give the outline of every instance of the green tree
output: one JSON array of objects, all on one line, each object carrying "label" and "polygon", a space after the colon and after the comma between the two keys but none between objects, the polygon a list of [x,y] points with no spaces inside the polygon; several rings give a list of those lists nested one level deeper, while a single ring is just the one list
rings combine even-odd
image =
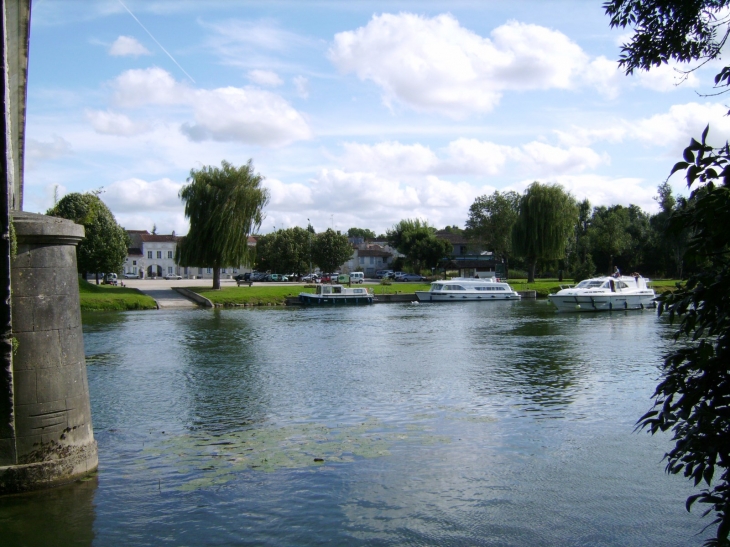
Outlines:
[{"label": "green tree", "polygon": [[[430,268],[437,265],[441,257],[451,254],[451,246],[446,241],[446,245],[437,241],[436,230],[426,222],[419,219],[403,219],[387,232],[387,239],[390,245],[400,253],[406,256],[406,261],[413,270],[419,273],[424,266]],[[434,263],[433,253],[440,253],[444,252]]]},{"label": "green tree", "polygon": [[96,274],[96,282],[99,283],[99,273],[106,272],[120,273],[128,252],[129,238],[124,228],[118,225],[113,215],[109,209],[95,193],[70,193],[58,201],[55,206],[47,211],[47,215],[68,219],[84,226],[85,236],[77,248],[77,266],[80,273],[92,272]]},{"label": "green tree", "polygon": [[327,229],[326,231],[317,235],[312,245],[312,256],[315,263],[325,272],[334,272],[343,264],[349,260],[353,255],[354,251],[346,236],[338,233],[331,229]]},{"label": "green tree", "polygon": [[512,230],[518,215],[520,198],[519,194],[513,191],[502,192],[495,191],[491,196],[484,195],[477,197],[469,210],[469,214],[466,224],[466,233],[468,238],[477,240],[498,257],[504,260],[506,274],[508,274],[509,264],[509,259],[512,254]]},{"label": "green tree", "polygon": [[366,240],[373,240],[376,238],[376,234],[372,230],[361,228],[352,227],[348,231],[347,236],[352,238],[353,237],[360,237]]},{"label": "green tree", "polygon": [[628,231],[629,223],[628,210],[619,204],[610,208],[602,207],[595,208],[589,233],[594,250],[602,251],[608,255],[608,274],[612,273],[614,268],[614,258],[628,249],[632,243],[632,238]]},{"label": "green tree", "polygon": [[[730,216],[730,148],[727,142],[718,149],[707,144],[708,125],[699,141],[693,138],[671,173],[683,171],[691,193],[687,205],[671,216],[670,223],[678,230],[687,230],[690,235],[686,258],[688,264],[702,263],[674,293],[662,296],[660,311],[668,311],[671,319],[681,318],[675,337],[684,340],[665,357],[662,378],[654,394],[654,407],[638,421],[652,433],[671,430],[675,446],[666,456],[668,473],[681,473],[694,481],[695,486],[704,485],[699,493],[689,497],[686,504],[688,511],[696,501],[710,507],[705,514],[715,513],[716,536],[707,541],[706,545],[727,546],[730,529],[730,415],[728,408],[730,394],[730,231],[727,227]],[[730,4],[728,0],[613,0],[604,5],[613,27],[631,27],[634,35],[622,48],[621,64],[629,74],[636,69],[646,70],[671,61],[703,63],[718,58],[730,32],[730,23],[724,11]],[[715,87],[724,92],[730,82],[730,66],[724,66],[715,77]]]},{"label": "green tree", "polygon": [[190,230],[177,247],[177,259],[182,266],[209,267],[214,270],[213,289],[220,289],[220,268],[237,266],[249,263],[250,259],[248,236],[260,226],[263,219],[263,208],[268,203],[269,195],[267,190],[261,186],[264,177],[255,173],[251,159],[246,165],[236,167],[224,160],[219,167],[205,166],[198,170],[192,169],[187,183],[178,194],[185,203],[185,216],[190,219]]},{"label": "green tree", "polygon": [[518,255],[524,257],[528,265],[528,282],[534,282],[536,266],[539,260],[558,260],[564,258],[568,239],[574,232],[575,225],[578,219],[578,208],[572,196],[559,185],[546,185],[535,182],[529,186],[520,200],[519,213],[512,232],[514,252]]},{"label": "green tree", "polygon": [[300,275],[309,270],[310,252],[309,246],[310,238],[310,232],[300,227],[288,228],[290,229],[279,230],[271,234],[259,237],[256,249],[256,266],[258,270],[285,273],[293,273]]}]

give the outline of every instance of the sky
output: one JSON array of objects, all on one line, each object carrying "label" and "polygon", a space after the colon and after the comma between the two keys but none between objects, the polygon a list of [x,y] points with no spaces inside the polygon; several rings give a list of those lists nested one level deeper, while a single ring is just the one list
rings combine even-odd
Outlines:
[{"label": "sky", "polygon": [[[688,142],[710,124],[709,142],[722,145],[730,136],[727,96],[708,96],[718,66],[711,63],[686,75],[675,65],[626,76],[616,64],[628,31],[611,28],[600,1],[409,1],[80,0],[32,0],[27,114],[24,210],[43,213],[66,193],[102,190],[100,195],[123,227],[184,235],[189,228],[178,193],[194,169],[227,161],[238,166],[251,160],[271,194],[260,233],[312,223],[316,231],[367,228],[382,234],[403,218],[419,218],[436,227],[463,226],[476,197],[510,189],[521,193],[534,181],[560,184],[578,200],[588,199],[592,205],[636,204],[651,214],[659,210],[654,197]],[[687,194],[680,174],[668,179],[676,194]]]}]

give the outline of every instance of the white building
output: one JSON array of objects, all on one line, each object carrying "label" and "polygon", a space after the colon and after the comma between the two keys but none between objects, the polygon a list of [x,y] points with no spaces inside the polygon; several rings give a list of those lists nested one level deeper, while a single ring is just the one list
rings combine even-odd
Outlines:
[{"label": "white building", "polygon": [[[178,275],[184,278],[213,278],[213,268],[180,267],[175,261],[175,254],[177,245],[181,237],[174,235],[161,235],[151,234],[145,230],[127,230],[131,242],[125,262],[123,273],[134,275],[141,278],[156,277],[163,277],[169,275]],[[221,269],[221,278],[231,277],[236,274],[246,272],[251,270],[243,265],[238,267]],[[249,237],[249,246],[256,246],[254,237]]]}]

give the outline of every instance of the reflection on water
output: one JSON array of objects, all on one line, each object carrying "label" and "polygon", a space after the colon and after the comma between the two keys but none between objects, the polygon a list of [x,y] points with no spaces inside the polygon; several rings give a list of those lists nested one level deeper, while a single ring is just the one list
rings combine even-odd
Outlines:
[{"label": "reflection on water", "polygon": [[[85,315],[84,328],[94,424],[100,451],[99,487],[79,514],[86,515],[86,545],[312,545],[317,544],[522,545],[684,545],[702,542],[694,535],[704,523],[682,509],[689,487],[680,479],[664,475],[661,459],[669,440],[631,432],[635,421],[648,407],[670,330],[652,311],[595,315],[557,314],[546,303],[525,301],[442,305],[387,305],[332,309],[191,310]],[[19,538],[36,524],[34,497],[5,498],[0,505],[0,536],[11,521]],[[64,538],[67,524],[61,518],[49,526]],[[49,511],[60,511],[67,503],[49,498]]]}]

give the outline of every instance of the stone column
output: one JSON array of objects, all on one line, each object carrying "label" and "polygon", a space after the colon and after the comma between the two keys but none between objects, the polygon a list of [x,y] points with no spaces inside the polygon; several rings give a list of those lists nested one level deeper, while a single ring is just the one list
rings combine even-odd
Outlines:
[{"label": "stone column", "polygon": [[0,468],[0,494],[51,486],[73,480],[96,469],[98,464],[96,443],[93,437],[79,303],[78,278],[75,247],[84,235],[83,227],[67,220],[24,212],[13,212],[13,222],[17,239],[17,253],[11,262],[13,358],[12,368],[15,463]]}]

